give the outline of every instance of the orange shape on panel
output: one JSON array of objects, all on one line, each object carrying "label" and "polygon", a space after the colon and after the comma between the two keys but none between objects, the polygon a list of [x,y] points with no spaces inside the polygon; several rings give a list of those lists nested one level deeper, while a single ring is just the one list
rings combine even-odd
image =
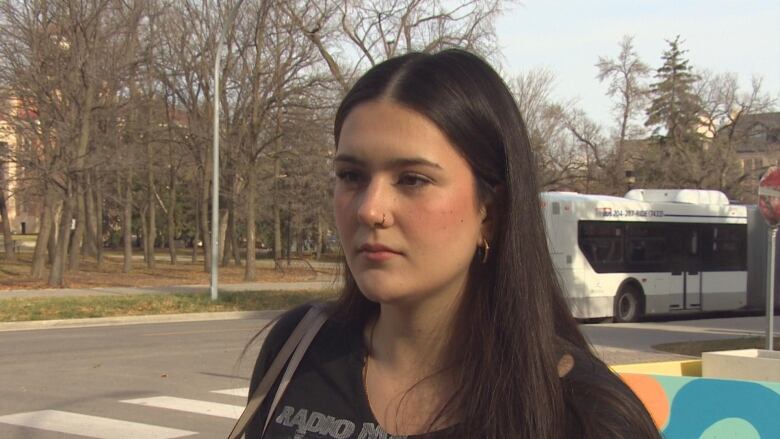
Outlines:
[{"label": "orange shape on panel", "polygon": [[620,374],[621,379],[626,383],[639,398],[645,406],[659,429],[663,429],[669,419],[670,411],[670,402],[661,384],[654,378],[648,375],[632,374]]}]

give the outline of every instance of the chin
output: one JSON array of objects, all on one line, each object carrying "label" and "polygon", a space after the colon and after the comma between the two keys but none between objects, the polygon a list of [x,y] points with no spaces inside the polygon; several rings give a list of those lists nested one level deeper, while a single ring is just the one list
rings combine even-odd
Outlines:
[{"label": "chin", "polygon": [[408,291],[405,291],[407,287],[404,282],[392,279],[383,278],[376,276],[365,275],[355,277],[356,282],[364,297],[368,300],[375,303],[388,305],[393,304],[400,304],[410,299],[414,294]]}]

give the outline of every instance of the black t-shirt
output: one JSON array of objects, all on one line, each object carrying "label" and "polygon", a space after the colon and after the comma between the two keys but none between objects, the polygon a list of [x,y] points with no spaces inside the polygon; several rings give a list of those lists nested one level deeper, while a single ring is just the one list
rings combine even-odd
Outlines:
[{"label": "black t-shirt", "polygon": [[[308,348],[278,404],[268,425],[265,439],[386,439],[407,437],[411,439],[438,439],[450,437],[447,429],[422,435],[394,436],[384,432],[371,411],[363,381],[363,363],[366,351],[362,338],[362,328],[329,319],[324,324]],[[609,404],[598,403],[606,400],[604,388],[617,393],[630,404],[642,405],[627,386],[601,363],[573,350],[574,368],[563,380],[564,388],[570,395],[567,404],[566,428],[569,437],[582,437],[578,419],[583,416],[594,416],[605,419],[613,433],[602,437],[641,437],[629,421],[618,419],[616,425],[614,413],[609,413]],[[250,387],[250,398],[275,356],[309,307],[303,306],[286,313],[272,328],[265,341],[254,369]],[[279,381],[278,378],[257,413],[249,424],[246,433],[246,439],[259,439]],[[585,375],[589,376],[587,380],[580,380]]]}]

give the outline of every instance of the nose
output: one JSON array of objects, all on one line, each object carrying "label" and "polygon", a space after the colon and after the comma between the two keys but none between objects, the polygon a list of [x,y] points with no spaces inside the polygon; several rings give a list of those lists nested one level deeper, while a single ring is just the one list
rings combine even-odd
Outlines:
[{"label": "nose", "polygon": [[381,178],[373,178],[365,188],[362,195],[358,200],[357,212],[358,218],[362,223],[372,227],[386,227],[392,223],[390,208],[392,201],[391,184],[385,181]]}]

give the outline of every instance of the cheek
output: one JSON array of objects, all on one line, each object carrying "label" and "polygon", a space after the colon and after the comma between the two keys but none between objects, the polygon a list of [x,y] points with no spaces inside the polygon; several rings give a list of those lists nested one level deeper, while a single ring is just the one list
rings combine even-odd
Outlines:
[{"label": "cheek", "polygon": [[463,242],[470,241],[470,237],[479,231],[479,220],[474,198],[467,196],[452,195],[447,197],[441,197],[424,210],[424,215],[417,215],[418,233],[431,233],[430,237],[445,241],[458,241]]},{"label": "cheek", "polygon": [[346,194],[339,191],[335,191],[333,199],[333,206],[335,222],[340,234],[342,233],[349,223],[352,215],[353,217],[350,206],[350,197]]}]

